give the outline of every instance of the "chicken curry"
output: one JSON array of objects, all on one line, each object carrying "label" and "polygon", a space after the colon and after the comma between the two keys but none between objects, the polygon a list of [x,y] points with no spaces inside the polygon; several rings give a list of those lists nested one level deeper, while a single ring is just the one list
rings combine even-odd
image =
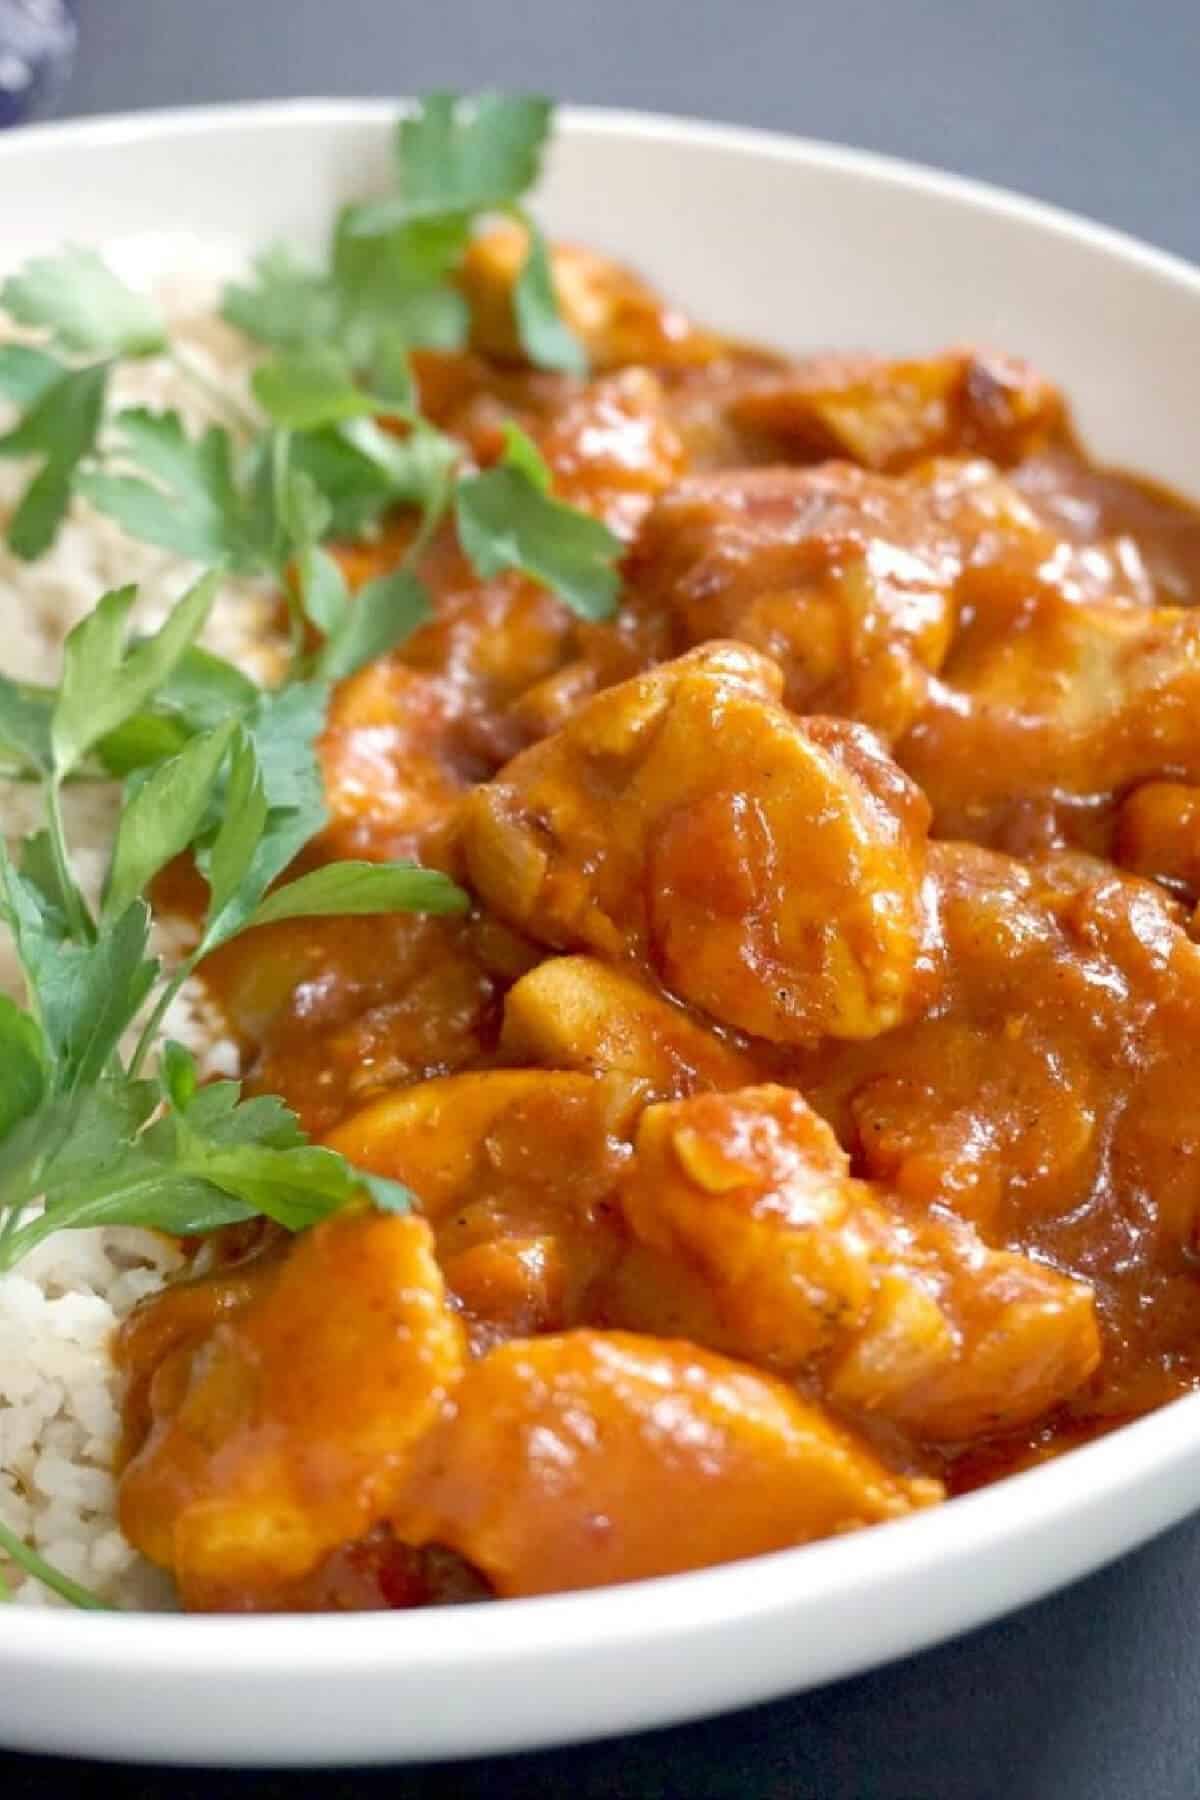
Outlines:
[{"label": "chicken curry", "polygon": [[[605,523],[626,545],[616,616],[589,623],[526,576],[478,577],[445,532],[421,556],[436,616],[336,689],[320,746],[330,823],[307,857],[414,858],[455,875],[474,899],[467,916],[292,920],[252,931],[202,965],[257,1091],[283,1095],[312,1134],[417,1197],[410,1213],[349,1209],[301,1234],[232,1227],[124,1325],[117,1352],[127,1380],[120,1525],[197,1610],[337,1610],[538,1594],[701,1568],[893,1519],[1065,1450],[1195,1386],[1200,1375],[1200,1133],[1188,1070],[1200,1057],[1200,611],[1200,517],[1165,491],[1088,464],[1057,389],[1016,359],[967,349],[904,362],[857,354],[793,361],[717,338],[597,255],[554,252],[563,313],[588,349],[591,375],[545,374],[521,362],[511,296],[523,242],[515,225],[478,238],[460,275],[473,320],[470,351],[416,356],[422,407],[479,468],[494,464],[515,421],[541,449],[558,494]],[[339,551],[352,587],[395,565],[416,527],[400,509],[381,532]]]}]

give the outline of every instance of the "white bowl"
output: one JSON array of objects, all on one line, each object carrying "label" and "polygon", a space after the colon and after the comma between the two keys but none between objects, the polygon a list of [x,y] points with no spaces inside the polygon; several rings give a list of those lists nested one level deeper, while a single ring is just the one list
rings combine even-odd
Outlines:
[{"label": "white bowl", "polygon": [[[1041,1595],[1141,1542],[1200,1504],[1200,1396],[1185,1399],[1087,1448],[931,1512],[835,1541],[687,1576],[576,1595],[414,1613],[250,1618],[94,1615],[12,1608],[0,1634],[0,1739],[11,1747],[146,1759],[240,1763],[368,1762],[511,1750],[677,1721],[820,1683],[919,1649]],[[1064,384],[1095,450],[1186,489],[1198,486],[1200,273],[1118,235],[996,191],[872,156],[782,137],[622,114],[567,111],[540,204],[551,229],[629,258],[709,322],[790,348],[845,346],[915,350],[971,338],[1025,353]],[[187,231],[223,240],[237,258],[277,235],[317,245],[335,202],[359,192],[384,168],[391,104],[312,102],[172,113],[41,128],[0,141],[0,203],[6,259],[64,239],[161,238]]]}]

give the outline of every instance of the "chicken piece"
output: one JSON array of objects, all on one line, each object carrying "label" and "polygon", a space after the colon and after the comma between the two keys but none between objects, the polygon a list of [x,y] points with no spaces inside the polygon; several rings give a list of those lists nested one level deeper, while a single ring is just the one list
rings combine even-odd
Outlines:
[{"label": "chicken piece", "polygon": [[556,736],[520,755],[493,782],[472,792],[463,811],[463,847],[472,881],[496,914],[544,943],[648,963],[669,989],[721,1022],[774,1041],[800,1041],[822,1035],[871,1036],[906,1016],[925,999],[924,803],[864,731],[836,720],[795,721],[777,702],[780,674],[767,659],[739,646],[714,644],[596,697]]},{"label": "chicken piece", "polygon": [[612,625],[588,625],[582,621],[576,634],[579,653],[525,691],[507,710],[508,724],[521,734],[522,748],[563,728],[597,693],[641,673],[658,658],[656,652],[661,634],[656,620],[630,622],[626,616]]},{"label": "chicken piece", "polygon": [[539,435],[539,446],[553,475],[556,496],[602,520],[623,542],[630,542],[655,497],[669,488],[685,469],[683,446],[669,419],[662,385],[643,369],[630,369],[609,378],[586,384],[576,399],[562,408]]},{"label": "chicken piece", "polygon": [[[199,1347],[224,1317],[242,1311],[275,1276],[275,1259],[268,1253],[270,1246],[285,1238],[281,1228],[260,1221],[258,1243],[252,1242],[245,1255],[214,1256],[214,1266],[174,1280],[132,1310],[123,1321],[116,1340],[115,1357],[123,1380],[121,1464],[143,1447],[155,1422],[151,1398],[159,1366],[182,1350]],[[224,1250],[223,1238],[233,1238],[235,1229],[206,1240],[208,1251]]]},{"label": "chicken piece", "polygon": [[869,1314],[878,1274],[874,1265],[880,1234],[868,1189],[848,1178],[848,1160],[828,1127],[793,1090],[775,1086],[746,1087],[732,1093],[708,1094],[649,1107],[639,1123],[635,1159],[620,1188],[620,1206],[637,1241],[699,1271],[714,1293],[721,1337],[716,1347],[751,1360],[795,1371],[820,1352],[861,1330]]},{"label": "chicken piece", "polygon": [[428,866],[450,867],[458,801],[468,785],[491,774],[494,764],[474,754],[462,730],[462,696],[448,681],[416,672],[391,657],[370,664],[336,688],[318,748],[330,818],[316,849],[330,859],[421,860]]},{"label": "chicken piece", "polygon": [[742,396],[765,378],[781,374],[791,366],[788,358],[751,346],[730,344],[715,359],[690,367],[678,368],[662,375],[668,394],[670,416],[684,446],[689,470],[694,475],[774,465],[789,459],[781,455],[779,440],[738,421],[735,413]]},{"label": "chicken piece", "polygon": [[[551,251],[552,274],[562,320],[583,346],[592,369],[602,372],[634,365],[669,368],[706,362],[721,352],[722,340],[696,326],[623,266],[582,247],[555,244]],[[523,360],[511,296],[528,251],[528,234],[520,224],[501,224],[474,239],[467,248],[458,278],[471,310],[472,347],[502,361]]]},{"label": "chicken piece", "polygon": [[896,474],[935,454],[982,455],[1005,467],[1065,439],[1065,407],[1058,391],[1021,359],[993,352],[961,348],[923,359],[896,361],[869,355],[819,356],[748,385],[731,408],[736,423],[775,438],[793,455],[811,461],[844,456],[872,470]]},{"label": "chicken piece", "polygon": [[474,1205],[533,1223],[544,1205],[553,1213],[583,1200],[594,1176],[607,1193],[629,1153],[628,1144],[643,1095],[638,1083],[621,1078],[522,1069],[475,1072],[417,1084],[386,1095],[343,1123],[327,1141],[357,1166],[414,1188],[433,1223],[458,1222],[453,1216]]},{"label": "chicken piece", "polygon": [[205,1583],[203,1608],[206,1612],[315,1614],[393,1610],[484,1601],[494,1598],[486,1583],[457,1556],[436,1546],[417,1549],[398,1543],[388,1526],[377,1526],[364,1538],[337,1548],[301,1579],[247,1587],[233,1580]]},{"label": "chicken piece", "polygon": [[[936,891],[945,983],[939,1007],[874,1047],[830,1047],[796,1058],[791,1075],[870,1177],[892,1185],[904,1200],[922,1208],[943,1204],[1002,1239],[1039,1216],[1082,1204],[1094,1180],[1107,1053],[1100,1048],[1104,1033],[1117,1027],[1115,996],[1127,987],[1115,970],[1094,970],[1082,946],[1063,929],[1045,876],[1011,859],[965,845],[933,844],[929,853],[929,876]],[[1088,865],[1093,880],[1101,865]]]},{"label": "chicken piece", "polygon": [[1115,860],[1135,874],[1159,880],[1195,903],[1200,897],[1200,786],[1158,780],[1135,789],[1121,804],[1117,820],[1114,852]]},{"label": "chicken piece", "polygon": [[492,920],[476,918],[463,920],[398,914],[381,917],[303,919],[248,932],[204,961],[200,973],[243,1050],[243,1062],[251,1090],[281,1095],[299,1115],[307,1131],[320,1135],[382,1090],[447,1073],[479,1058],[495,1044],[504,989],[536,959],[532,947]]},{"label": "chicken piece", "polygon": [[1193,725],[1200,705],[1200,617],[1194,611],[1151,607],[1113,601],[1078,603],[1053,586],[1013,593],[1014,607],[974,611],[973,623],[958,639],[918,721],[895,753],[933,802],[937,832],[1021,851],[1072,844],[1106,849],[1103,826],[1129,787],[1158,779],[1200,780],[1200,736]]},{"label": "chicken piece", "polygon": [[255,1589],[301,1578],[339,1545],[360,1537],[386,1515],[402,1487],[414,1449],[436,1420],[462,1373],[465,1352],[462,1328],[446,1305],[429,1227],[420,1219],[350,1212],[317,1226],[292,1242],[245,1305],[226,1312],[200,1344],[184,1343],[161,1363],[150,1387],[151,1430],[120,1478],[119,1514],[122,1531],[145,1556],[173,1573],[187,1605],[203,1608],[210,1589]]},{"label": "chicken piece", "polygon": [[864,1444],[779,1382],[685,1343],[666,1343],[629,1334],[582,1331],[504,1345],[475,1364],[461,1388],[454,1415],[435,1439],[392,1517],[398,1537],[411,1544],[444,1543],[481,1571],[502,1598],[602,1586],[740,1559],[897,1517],[942,1497],[938,1483],[891,1474]]},{"label": "chicken piece", "polygon": [[905,480],[876,476],[842,462],[817,468],[741,470],[683,481],[659,501],[645,524],[628,568],[629,611],[667,617],[671,632],[666,654],[718,637],[734,637],[777,659],[785,675],[785,702],[796,712],[826,711],[860,719],[890,741],[907,729],[925,700],[929,677],[944,661],[957,615],[956,584],[970,559],[991,554],[993,544],[1034,541],[1039,560],[1053,545],[1024,502],[985,463],[935,464]]},{"label": "chicken piece", "polygon": [[443,1265],[447,1285],[470,1322],[472,1348],[478,1350],[502,1339],[561,1330],[569,1324],[574,1300],[574,1279],[562,1237],[544,1234],[530,1237],[506,1237],[478,1242],[447,1256]]},{"label": "chicken piece", "polygon": [[714,1293],[721,1334],[717,1347],[751,1361],[817,1373],[838,1406],[876,1413],[925,1440],[958,1440],[1022,1424],[1047,1411],[1089,1376],[1100,1357],[1091,1290],[1021,1256],[987,1249],[970,1228],[957,1222],[903,1216],[884,1191],[850,1177],[848,1160],[827,1124],[791,1089],[763,1086],[651,1106],[641,1118],[634,1162],[620,1189],[621,1208],[639,1241],[701,1271]]},{"label": "chicken piece", "polygon": [[726,1088],[743,1085],[753,1078],[754,1063],[748,1055],[631,973],[582,955],[550,958],[521,978],[506,999],[499,1049],[502,1057],[513,1064],[536,1063],[549,1068],[620,1074],[642,1081],[656,1097],[673,1097],[709,1087]]},{"label": "chicken piece", "polygon": [[548,1324],[574,1323],[581,1317],[587,1294],[621,1250],[621,1235],[612,1195],[631,1154],[630,1142],[645,1094],[640,1084],[620,1077],[524,1070],[493,1070],[422,1083],[387,1096],[345,1122],[328,1141],[358,1166],[410,1186],[436,1230],[438,1253],[457,1296],[481,1330],[472,1341],[490,1341],[497,1331],[516,1333],[530,1317]]},{"label": "chicken piece", "polygon": [[1083,1389],[1101,1362],[1102,1347],[1091,1285],[1063,1275],[1022,1254],[985,1248],[969,1225],[948,1221],[914,1228],[905,1259],[881,1271],[869,1320],[825,1370],[826,1393],[838,1409],[881,1417],[920,1438],[958,1445],[1036,1421]]},{"label": "chicken piece", "polygon": [[331,820],[316,845],[326,858],[418,859],[444,867],[451,865],[459,799],[468,786],[488,777],[529,740],[525,725],[506,716],[513,702],[580,653],[580,623],[562,601],[534,584],[512,576],[448,589],[439,596],[435,618],[411,635],[399,651],[370,664],[336,688],[318,750]]},{"label": "chicken piece", "polygon": [[1191,1095],[1200,1074],[1200,950],[1184,930],[1181,910],[1158,889],[1081,855],[1055,855],[1028,865],[966,844],[933,844],[929,863],[944,943],[945,984],[936,1010],[871,1044],[830,1044],[793,1058],[789,1077],[830,1122],[859,1167],[923,1211],[937,1204],[979,1224],[990,1242],[1026,1249],[1093,1282],[1103,1304],[1136,1313],[1153,1272],[1177,1268],[1199,1239],[1194,1157],[1200,1148]]}]

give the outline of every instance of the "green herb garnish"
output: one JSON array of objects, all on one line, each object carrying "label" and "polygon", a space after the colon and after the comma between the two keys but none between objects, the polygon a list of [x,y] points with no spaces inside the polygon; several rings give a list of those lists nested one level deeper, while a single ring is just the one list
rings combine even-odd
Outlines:
[{"label": "green herb garnish", "polygon": [[[90,1589],[78,1583],[48,1562],[0,1520],[0,1553],[13,1564],[79,1609],[97,1611],[115,1610]],[[9,1601],[13,1598],[7,1585],[0,1576],[0,1603]]]},{"label": "green herb garnish", "polygon": [[[329,652],[325,668],[344,675],[362,660],[354,638],[376,655],[402,639],[427,613],[414,596],[417,562],[434,529],[452,512],[466,553],[482,577],[519,568],[590,618],[612,610],[620,545],[601,524],[539,496],[526,465],[510,459],[496,482],[458,471],[461,449],[420,415],[407,357],[414,347],[459,348],[466,340],[470,318],[453,276],[478,223],[497,214],[520,220],[530,247],[512,296],[520,340],[532,363],[582,373],[587,359],[559,315],[546,243],[522,201],[536,180],[552,117],[549,102],[534,96],[483,95],[473,100],[439,92],[424,99],[396,127],[394,191],[342,211],[335,222],[326,269],[308,269],[281,246],[259,256],[250,281],[226,288],[223,315],[272,351],[252,380],[265,425],[227,393],[214,396],[227,420],[190,439],[177,413],[127,408],[106,422],[105,404],[113,366],[121,359],[166,356],[213,398],[207,377],[169,338],[153,304],[127,287],[94,251],[75,248],[29,263],[0,288],[0,310],[47,335],[48,349],[14,346],[0,350],[0,391],[21,410],[17,423],[0,441],[0,456],[36,457],[39,465],[7,529],[11,548],[32,559],[50,547],[76,491],[119,522],[131,535],[192,559],[279,578],[300,559],[300,586],[290,585],[297,675],[306,672],[304,627],[347,614],[341,578],[313,554],[326,537],[360,532],[396,504],[420,507],[422,527],[405,563],[389,636],[381,593],[371,594],[371,624],[355,623],[352,640]],[[401,439],[374,422],[383,413],[408,429]],[[299,477],[315,492],[317,506],[297,500]]]},{"label": "green herb garnish", "polygon": [[514,568],[551,588],[584,618],[601,619],[611,614],[620,587],[612,553],[612,534],[598,521],[552,498],[549,472],[532,442],[511,424],[506,429],[506,450],[499,465],[459,482],[454,500],[460,542],[479,572],[486,577]]},{"label": "green herb garnish", "polygon": [[[286,918],[391,912],[461,912],[468,899],[444,874],[407,864],[332,863],[277,886],[278,878],[326,819],[313,743],[324,715],[326,684],[304,682],[267,695],[236,686],[240,709],[217,724],[196,724],[179,750],[141,767],[126,784],[99,910],[93,914],[74,874],[61,803],[62,784],[136,721],[156,718],[155,699],[231,693],[216,659],[197,659],[194,642],[213,601],[214,576],[190,589],[152,638],[128,641],[132,590],[109,593],[67,638],[60,688],[31,697],[10,686],[0,690],[4,738],[46,794],[45,829],[26,842],[18,867],[0,848],[0,913],[12,934],[26,981],[28,1011],[0,997],[0,1272],[58,1228],[103,1224],[139,1225],[190,1236],[261,1214],[297,1231],[361,1194],[364,1182],[337,1154],[308,1144],[294,1116],[275,1098],[243,1100],[234,1081],[198,1086],[192,1060],[180,1046],[168,1046],[156,1080],[143,1073],[170,1002],[203,956],[246,929]],[[209,890],[195,950],[170,972],[149,951],[151,912],[145,893],[161,868],[186,850],[193,854]]]}]

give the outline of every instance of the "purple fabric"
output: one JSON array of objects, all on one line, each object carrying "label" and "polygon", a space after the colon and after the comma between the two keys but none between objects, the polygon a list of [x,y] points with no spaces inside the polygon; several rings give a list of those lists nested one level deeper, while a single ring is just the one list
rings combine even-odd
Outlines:
[{"label": "purple fabric", "polygon": [[74,0],[0,0],[0,127],[24,123],[51,110],[69,74],[76,43],[77,33]]}]

